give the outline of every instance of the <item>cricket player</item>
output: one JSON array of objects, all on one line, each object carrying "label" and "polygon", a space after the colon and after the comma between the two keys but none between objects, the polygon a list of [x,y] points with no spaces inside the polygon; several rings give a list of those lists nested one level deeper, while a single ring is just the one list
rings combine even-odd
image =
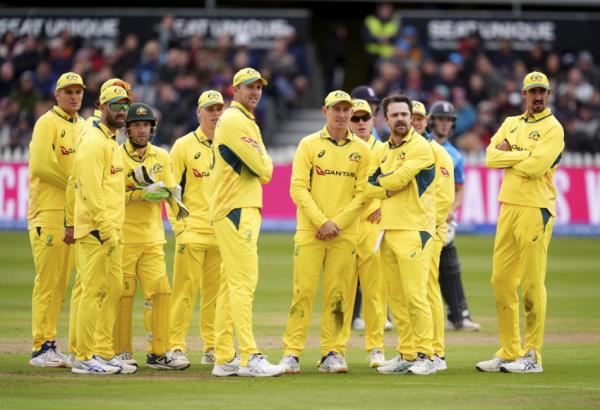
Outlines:
[{"label": "cricket player", "polygon": [[[268,82],[253,68],[243,68],[236,73],[233,79],[233,100],[230,107],[224,112],[217,124],[213,143],[214,163],[209,180],[209,219],[213,225],[223,263],[215,317],[215,364],[211,373],[216,376],[238,375],[252,377],[277,376],[285,372],[283,366],[271,364],[256,346],[252,328],[252,310],[254,294],[258,278],[258,265],[257,242],[261,224],[262,190],[261,184],[266,184],[271,180],[273,169],[272,161],[267,153],[253,112],[260,100],[263,88]],[[234,349],[233,335],[234,328],[242,355],[239,359]]]},{"label": "cricket player", "polygon": [[[76,319],[82,290],[79,272],[79,267],[77,258],[75,258],[75,266],[77,271],[74,284],[71,293],[69,319],[68,349],[70,353],[67,357],[65,363],[69,367],[73,367],[73,363],[75,359],[77,342],[76,339]],[[75,200],[73,174],[71,174],[68,180],[65,204],[65,226],[69,228],[73,232],[74,220],[74,204]],[[106,81],[102,84],[100,92],[111,86],[119,86],[125,89],[128,95],[133,99],[133,95],[130,84],[118,78],[113,78]],[[84,135],[88,128],[92,128],[94,123],[99,121],[102,113],[99,109],[99,101],[96,101],[96,108],[91,116],[86,119],[81,128],[80,135]],[[77,149],[81,141],[79,137],[76,149]]]},{"label": "cricket player", "polygon": [[[363,212],[358,223],[357,261],[353,276],[350,281],[350,288],[344,309],[345,319],[343,334],[343,343],[345,347],[350,336],[351,326],[353,322],[353,308],[355,304],[353,296],[357,294],[356,288],[359,282],[362,289],[362,302],[364,306],[365,338],[365,346],[368,353],[368,360],[371,367],[377,367],[385,361],[384,352],[384,328],[386,320],[386,305],[387,299],[384,292],[384,282],[380,267],[379,252],[374,251],[376,241],[379,230],[379,223],[381,218],[380,199],[374,199]],[[368,101],[360,99],[353,99],[353,112],[349,126],[354,135],[365,141],[372,152],[383,149],[383,144],[376,139],[371,133],[373,126],[373,112]],[[370,155],[374,163],[369,171],[374,171],[377,167],[375,159],[377,155]]]},{"label": "cricket player", "polygon": [[[431,134],[427,132],[427,113],[424,104],[418,101],[412,101],[413,107],[412,125],[415,130],[429,141],[433,150],[436,166],[436,172],[434,181],[435,191],[435,208],[436,212],[435,233],[433,240],[432,254],[427,282],[427,297],[432,310],[434,364],[437,371],[446,370],[444,331],[445,323],[443,301],[439,281],[439,267],[441,250],[446,241],[447,221],[454,199],[455,192],[454,177],[454,165],[452,159],[448,153],[442,146],[432,139]],[[399,331],[404,331],[404,327],[399,327]]]},{"label": "cricket player", "polygon": [[464,159],[460,153],[449,140],[452,134],[457,116],[453,105],[446,101],[439,101],[431,105],[429,122],[433,139],[445,148],[453,159],[454,167],[455,191],[455,199],[448,217],[446,245],[442,248],[439,265],[439,280],[442,294],[448,307],[448,321],[445,327],[449,329],[476,331],[480,330],[480,325],[472,320],[469,312],[461,276],[461,267],[454,241],[456,225],[454,218],[455,211],[462,205],[464,194]]},{"label": "cricket player", "polygon": [[[436,373],[433,358],[431,309],[427,297],[427,280],[435,230],[435,158],[430,144],[412,128],[412,102],[407,96],[397,94],[386,97],[382,103],[384,116],[392,132],[379,160],[379,167],[369,180],[366,196],[382,199],[382,211],[381,228],[383,232],[377,244],[381,249],[381,261],[384,277],[390,283],[389,302],[399,333],[398,348],[399,355],[377,368],[379,373],[408,373],[422,375]],[[402,320],[408,322],[411,333],[408,338],[401,330],[402,323],[398,320],[405,313],[408,317]]]},{"label": "cricket player", "polygon": [[[499,371],[513,373],[535,373],[543,371],[541,349],[543,341],[546,310],[546,298],[545,279],[547,268],[547,253],[554,223],[556,194],[553,179],[564,149],[564,130],[547,105],[551,92],[548,79],[542,72],[530,72],[523,80],[521,95],[525,103],[525,112],[521,115],[507,118],[493,137],[487,149],[486,165],[491,168],[499,168],[505,171],[498,198],[501,206],[494,246],[492,273],[492,283],[496,300],[500,348],[492,359],[478,363],[475,367],[481,371]],[[520,339],[518,289],[521,285],[525,319],[525,339],[523,347]]]},{"label": "cricket player", "polygon": [[68,179],[72,171],[81,128],[84,121],[78,114],[80,110],[85,87],[81,75],[69,71],[59,77],[54,95],[58,104],[39,118],[35,125],[29,150],[29,182],[28,227],[36,274],[34,282],[32,298],[32,326],[33,344],[30,365],[37,367],[65,367],[65,356],[58,352],[55,342],[58,318],[64,301],[70,273],[74,267],[73,228],[65,226],[64,206]]},{"label": "cricket player", "polygon": [[198,293],[201,301],[199,330],[203,343],[202,364],[215,365],[215,312],[220,280],[221,258],[213,227],[209,220],[209,194],[208,185],[214,158],[212,146],[216,125],[224,110],[223,96],[217,91],[211,90],[202,93],[199,98],[196,112],[199,124],[198,128],[178,139],[171,149],[170,154],[175,180],[181,185],[183,192],[183,199],[191,214],[179,222],[169,209],[169,216],[176,238],[174,261],[170,340],[170,348],[179,359],[189,362],[185,354],[187,349],[186,340]]},{"label": "cricket player", "polygon": [[352,114],[352,99],[346,92],[338,90],[327,94],[322,111],[327,123],[322,129],[303,138],[298,147],[293,160],[290,194],[297,207],[297,231],[295,237],[293,287],[293,294],[284,337],[284,354],[280,363],[285,366],[288,373],[298,373],[300,369],[299,357],[305,345],[320,275],[323,271],[323,303],[320,318],[320,341],[321,359],[319,371],[327,373],[344,373],[349,370],[343,354],[345,350],[344,322],[349,323],[353,303],[347,299],[353,299],[355,287],[351,285],[356,267],[356,252],[359,218],[365,207],[363,192],[371,163],[369,146],[350,131],[349,125]]},{"label": "cricket player", "polygon": [[123,288],[122,257],[122,229],[125,211],[125,180],[122,157],[115,139],[116,133],[124,124],[131,100],[124,88],[113,86],[107,88],[100,96],[100,121],[94,123],[82,137],[74,168],[75,206],[75,235],[80,278],[82,289],[76,321],[77,333],[76,359],[73,364],[72,372],[78,374],[98,374],[133,373],[138,369],[121,361],[115,354],[113,347],[113,334],[116,315]]},{"label": "cricket player", "polygon": [[[167,274],[163,246],[165,242],[164,229],[162,218],[162,201],[168,199],[171,194],[167,188],[174,188],[176,184],[174,179],[169,155],[166,151],[151,144],[150,140],[156,133],[156,119],[150,106],[144,103],[135,103],[130,106],[125,122],[127,140],[120,148],[126,180],[125,203],[125,218],[123,228],[123,290],[117,314],[113,344],[118,357],[124,362],[133,365],[137,365],[132,355],[132,324],[133,304],[138,280],[145,299],[144,320],[145,329],[148,335],[147,365],[152,368],[164,370],[180,370],[189,367],[189,362],[179,359],[169,351],[169,326],[171,289]],[[163,185],[154,189],[141,185],[143,177],[144,182]]]}]

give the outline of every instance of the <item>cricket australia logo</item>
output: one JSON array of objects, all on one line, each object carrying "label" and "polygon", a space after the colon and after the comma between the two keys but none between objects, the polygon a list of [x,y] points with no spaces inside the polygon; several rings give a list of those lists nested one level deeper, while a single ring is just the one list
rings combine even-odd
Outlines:
[{"label": "cricket australia logo", "polygon": [[147,109],[144,107],[138,107],[136,111],[136,114],[139,115],[146,115],[147,113]]},{"label": "cricket australia logo", "polygon": [[544,78],[539,74],[535,73],[530,76],[530,80],[535,81],[540,81]]},{"label": "cricket australia logo", "polygon": [[154,173],[158,173],[162,172],[163,168],[163,166],[159,163],[157,163],[153,165],[152,169]]},{"label": "cricket australia logo", "polygon": [[528,138],[532,139],[536,141],[539,140],[540,136],[540,135],[539,131],[535,130],[529,133]]},{"label": "cricket australia logo", "polygon": [[360,162],[361,156],[358,152],[354,152],[349,155],[349,160],[353,162]]},{"label": "cricket australia logo", "polygon": [[404,160],[406,155],[406,153],[404,152],[400,152],[397,157],[397,160]]}]

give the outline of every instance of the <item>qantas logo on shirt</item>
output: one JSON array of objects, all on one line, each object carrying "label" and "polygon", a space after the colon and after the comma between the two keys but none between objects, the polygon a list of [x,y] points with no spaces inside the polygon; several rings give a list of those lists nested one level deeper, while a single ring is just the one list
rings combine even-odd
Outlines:
[{"label": "qantas logo on shirt", "polygon": [[64,155],[68,155],[73,154],[76,152],[75,149],[71,148],[67,148],[61,145],[60,148],[61,154]]},{"label": "qantas logo on shirt", "polygon": [[322,176],[331,175],[336,176],[351,177],[355,178],[356,174],[355,172],[340,171],[338,170],[326,169],[324,170],[318,166],[315,166],[315,170],[317,174]]},{"label": "qantas logo on shirt", "polygon": [[443,176],[448,177],[450,176],[448,175],[450,175],[448,170],[444,167],[440,167],[440,171]]},{"label": "qantas logo on shirt", "polygon": [[123,172],[123,167],[116,167],[112,165],[110,167],[110,171],[112,175],[114,175],[120,172]]},{"label": "qantas logo on shirt", "polygon": [[263,153],[262,147],[261,147],[260,143],[256,140],[246,136],[244,136],[240,138],[243,142],[247,143],[250,145],[262,155]]},{"label": "qantas logo on shirt", "polygon": [[195,177],[199,178],[206,177],[210,176],[210,172],[203,171],[201,172],[194,168],[192,168],[192,171]]}]

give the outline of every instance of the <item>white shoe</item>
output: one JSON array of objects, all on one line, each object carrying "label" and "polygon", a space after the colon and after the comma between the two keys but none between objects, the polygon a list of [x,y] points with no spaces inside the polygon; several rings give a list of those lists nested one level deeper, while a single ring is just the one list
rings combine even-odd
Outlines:
[{"label": "white shoe", "polygon": [[504,360],[494,356],[492,359],[485,361],[480,362],[476,364],[476,369],[483,372],[499,372],[502,365],[510,362],[511,361]]},{"label": "white shoe", "polygon": [[403,358],[401,354],[400,354],[388,361],[386,361],[377,368],[378,373],[383,374],[405,374],[410,367],[416,362],[414,361],[409,361]]},{"label": "white shoe", "polygon": [[341,354],[334,352],[330,352],[322,358],[321,363],[319,367],[319,372],[326,373],[348,373],[348,368],[345,359]]},{"label": "white shoe", "polygon": [[222,364],[215,364],[212,369],[211,374],[215,376],[220,377],[232,376],[237,375],[240,369],[240,360],[239,356],[235,355],[235,357],[229,362]]},{"label": "white shoe", "polygon": [[32,354],[32,358],[30,359],[29,364],[34,367],[39,367],[58,368],[65,367],[64,361],[57,357],[52,349],[47,349],[47,350],[35,352]]},{"label": "white shoe", "polygon": [[104,364],[93,358],[85,361],[74,360],[73,364],[73,368],[71,370],[72,373],[77,374],[82,374],[105,375],[116,374],[120,372],[120,368]]},{"label": "white shoe", "polygon": [[384,331],[389,331],[391,330],[393,326],[392,322],[388,319],[387,318],[384,327]]},{"label": "white shoe", "polygon": [[131,374],[135,373],[139,369],[135,366],[131,365],[125,363],[116,356],[115,356],[109,360],[107,360],[98,355],[94,355],[93,358],[97,361],[104,365],[112,366],[120,369],[119,373],[124,374]]},{"label": "white shoe", "polygon": [[215,361],[215,348],[211,348],[209,349],[203,353],[201,360],[201,364],[208,365],[214,365]]},{"label": "white shoe", "polygon": [[370,351],[368,357],[369,362],[371,368],[376,368],[382,365],[385,361],[385,357],[383,352],[381,349],[375,348]]},{"label": "white shoe", "polygon": [[422,375],[430,375],[436,373],[436,369],[434,363],[434,361],[423,355],[419,354],[418,358],[412,366],[407,370],[407,374]]},{"label": "white shoe", "polygon": [[481,327],[480,323],[475,322],[469,318],[464,318],[461,330],[470,331],[479,331]]},{"label": "white shoe", "polygon": [[160,356],[152,354],[148,354],[146,363],[148,367],[155,369],[162,370],[182,370],[187,369],[190,365],[189,361],[184,360],[177,357],[174,353],[169,351],[164,355]]},{"label": "white shoe", "polygon": [[526,355],[520,358],[515,361],[506,363],[500,365],[500,371],[506,373],[540,373],[544,371],[542,365],[537,363],[535,351],[531,348]]},{"label": "white shoe", "polygon": [[176,357],[178,360],[188,362],[186,363],[190,364],[190,362],[188,358],[186,356],[184,352],[180,349],[175,349],[171,351],[170,351],[172,355]]},{"label": "white shoe", "polygon": [[75,355],[73,354],[69,354],[66,356],[65,363],[65,367],[69,368],[73,368],[75,365]]},{"label": "white shoe", "polygon": [[299,358],[295,356],[291,355],[286,355],[280,360],[279,364],[285,367],[285,372],[291,374],[295,374],[300,373],[300,369]]},{"label": "white shoe", "polygon": [[250,355],[247,366],[240,366],[238,375],[244,377],[270,377],[279,376],[287,371],[286,370],[285,366],[280,364],[276,365],[271,364],[264,355],[258,353]]},{"label": "white shoe", "polygon": [[440,357],[436,354],[435,353],[433,360],[436,371],[440,371],[447,370],[448,367],[447,366],[445,358]]},{"label": "white shoe", "polygon": [[133,366],[138,367],[138,365],[131,352],[123,352],[115,356],[119,359],[124,363]]},{"label": "white shoe", "polygon": [[352,321],[352,329],[357,330],[365,330],[365,324],[364,320],[360,317],[357,318]]}]

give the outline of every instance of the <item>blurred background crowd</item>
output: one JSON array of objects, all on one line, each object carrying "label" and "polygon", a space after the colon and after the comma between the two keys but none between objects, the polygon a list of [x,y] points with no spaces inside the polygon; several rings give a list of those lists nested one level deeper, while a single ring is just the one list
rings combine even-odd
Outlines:
[{"label": "blurred background crowd", "polygon": [[[324,88],[351,88],[360,84],[345,84],[343,73],[360,63],[367,74],[364,83],[371,85],[380,98],[397,90],[429,105],[440,99],[452,101],[458,112],[454,141],[465,152],[482,151],[505,116],[522,113],[520,90],[522,77],[531,70],[541,70],[550,77],[552,89],[551,108],[565,128],[567,150],[575,152],[600,152],[600,67],[590,51],[559,52],[548,49],[542,42],[526,53],[516,52],[508,40],[496,51],[487,51],[481,38],[475,35],[462,38],[457,49],[442,56],[430,52],[414,27],[402,24],[398,13],[390,4],[379,4],[372,15],[366,16],[362,30],[362,44],[352,45],[364,49],[364,61],[346,61],[342,45],[348,28],[340,24],[330,37],[325,58],[314,61],[307,57],[307,46],[296,41],[294,31],[277,38],[269,50],[256,50],[247,38],[223,36],[208,44],[199,36],[177,40],[172,31],[173,16],[165,16],[154,37],[143,42],[134,34],[127,35],[112,49],[93,46],[65,31],[51,41],[30,36],[20,37],[9,31],[0,40],[0,147],[27,147],[35,120],[53,105],[53,89],[59,74],[69,71],[82,73],[87,87],[80,115],[87,117],[93,111],[102,81],[117,76],[131,83],[137,98],[154,106],[159,116],[159,131],[154,143],[168,146],[178,137],[196,127],[195,104],[201,91],[211,88],[221,91],[226,98],[231,98],[231,78],[238,69],[245,66],[257,67],[270,81],[272,86],[266,87],[257,115],[268,146],[278,124],[292,110],[310,105],[312,100],[308,96],[314,76],[318,71],[324,80]],[[383,122],[378,121],[380,135],[387,134]],[[379,28],[388,25],[384,34]]]}]

